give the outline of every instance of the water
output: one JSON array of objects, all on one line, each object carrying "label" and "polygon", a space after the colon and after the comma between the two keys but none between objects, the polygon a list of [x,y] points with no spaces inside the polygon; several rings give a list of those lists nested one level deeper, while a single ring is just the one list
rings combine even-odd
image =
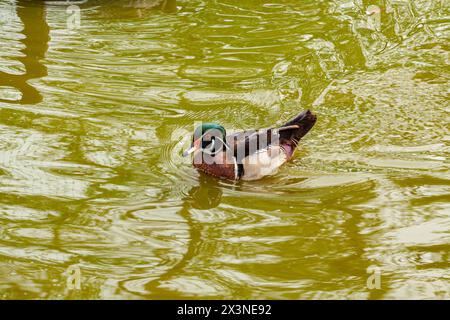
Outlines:
[{"label": "water", "polygon": [[[199,1],[90,1],[80,5],[80,20],[76,10],[60,3],[1,0],[0,11],[0,297],[33,299],[94,298],[157,299],[161,298],[378,299],[401,298],[450,298],[450,263],[449,78],[449,7],[447,1],[361,1],[357,0],[311,1]],[[196,121],[217,121],[230,130],[266,127],[283,122],[307,107],[320,117],[314,129],[305,137],[295,160],[283,167],[277,175],[255,182],[233,183],[199,175],[181,155]],[[81,271],[81,290],[73,289],[66,282],[72,268]],[[371,286],[370,276],[381,276],[380,288]]]}]

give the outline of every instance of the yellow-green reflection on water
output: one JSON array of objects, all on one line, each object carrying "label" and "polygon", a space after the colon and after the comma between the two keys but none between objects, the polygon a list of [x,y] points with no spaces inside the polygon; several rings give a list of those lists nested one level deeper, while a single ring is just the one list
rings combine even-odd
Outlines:
[{"label": "yellow-green reflection on water", "polygon": [[[206,1],[89,1],[81,6],[81,29],[68,29],[67,6],[44,2],[1,0],[0,11],[0,298],[150,298],[273,298],[277,299],[346,298],[450,298],[450,263],[449,84],[448,58],[449,8],[445,1],[293,1],[248,1],[228,0]],[[312,108],[320,118],[314,130],[306,137],[296,158],[275,176],[253,183],[230,183],[199,175],[178,152],[187,142],[195,121],[216,121],[231,129],[265,127],[284,121],[304,108]],[[82,273],[81,290],[69,290],[66,284],[68,267],[78,265]],[[370,290],[366,285],[370,265],[381,270],[381,288]]]}]

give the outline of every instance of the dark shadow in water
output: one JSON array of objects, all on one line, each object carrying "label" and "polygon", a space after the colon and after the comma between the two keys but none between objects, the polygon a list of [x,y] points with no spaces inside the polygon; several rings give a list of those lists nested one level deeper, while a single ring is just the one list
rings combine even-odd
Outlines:
[{"label": "dark shadow in water", "polygon": [[222,191],[216,178],[211,177],[201,174],[199,178],[199,185],[192,188],[189,192],[189,196],[184,199],[185,203],[196,209],[203,210],[211,209],[217,207],[221,203],[222,195]]},{"label": "dark shadow in water", "polygon": [[162,299],[171,297],[172,291],[167,290],[167,297],[161,292],[162,288],[158,286],[164,282],[176,277],[180,274],[186,274],[185,268],[188,267],[190,262],[194,259],[201,248],[200,244],[202,241],[202,224],[192,218],[190,209],[194,208],[200,210],[207,210],[212,209],[220,205],[222,197],[222,191],[219,185],[219,181],[215,178],[200,173],[199,181],[199,185],[191,188],[188,195],[183,200],[183,204],[179,214],[186,220],[189,227],[189,238],[190,238],[187,250],[183,257],[178,263],[168,270],[157,279],[153,280],[146,284],[146,288],[150,296],[154,295],[155,288],[158,288],[157,298]]},{"label": "dark shadow in water", "polygon": [[25,73],[20,75],[11,74],[0,71],[0,86],[4,86],[13,87],[19,90],[22,94],[21,100],[0,99],[0,102],[5,102],[19,104],[36,104],[42,101],[42,96],[38,90],[26,81],[32,79],[41,78],[47,76],[47,68],[41,61],[45,56],[48,49],[49,35],[50,30],[46,20],[46,14],[44,2],[37,2],[31,3],[28,1],[18,0],[16,7],[16,12],[23,24],[23,28],[22,32],[26,38],[20,41],[24,44],[25,48],[21,50],[23,56],[16,59],[25,65]]}]

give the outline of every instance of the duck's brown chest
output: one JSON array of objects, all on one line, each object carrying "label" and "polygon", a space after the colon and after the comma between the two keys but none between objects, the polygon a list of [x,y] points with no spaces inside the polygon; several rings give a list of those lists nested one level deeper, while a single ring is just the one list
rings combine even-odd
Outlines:
[{"label": "duck's brown chest", "polygon": [[215,158],[207,157],[206,158],[200,153],[194,154],[193,163],[194,167],[198,170],[203,172],[220,178],[229,179],[233,180],[238,179],[237,170],[237,165],[235,159],[232,157],[228,159],[225,152],[221,152],[214,157]]}]

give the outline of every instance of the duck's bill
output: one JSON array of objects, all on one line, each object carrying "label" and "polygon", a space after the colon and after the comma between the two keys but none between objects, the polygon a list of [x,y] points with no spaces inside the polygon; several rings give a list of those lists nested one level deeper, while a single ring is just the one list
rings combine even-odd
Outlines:
[{"label": "duck's bill", "polygon": [[182,156],[185,157],[189,156],[192,153],[196,150],[195,146],[191,146],[190,148],[183,152]]},{"label": "duck's bill", "polygon": [[191,147],[184,152],[183,153],[183,157],[186,157],[197,150],[200,149],[201,139],[202,138],[195,140],[191,145]]}]

